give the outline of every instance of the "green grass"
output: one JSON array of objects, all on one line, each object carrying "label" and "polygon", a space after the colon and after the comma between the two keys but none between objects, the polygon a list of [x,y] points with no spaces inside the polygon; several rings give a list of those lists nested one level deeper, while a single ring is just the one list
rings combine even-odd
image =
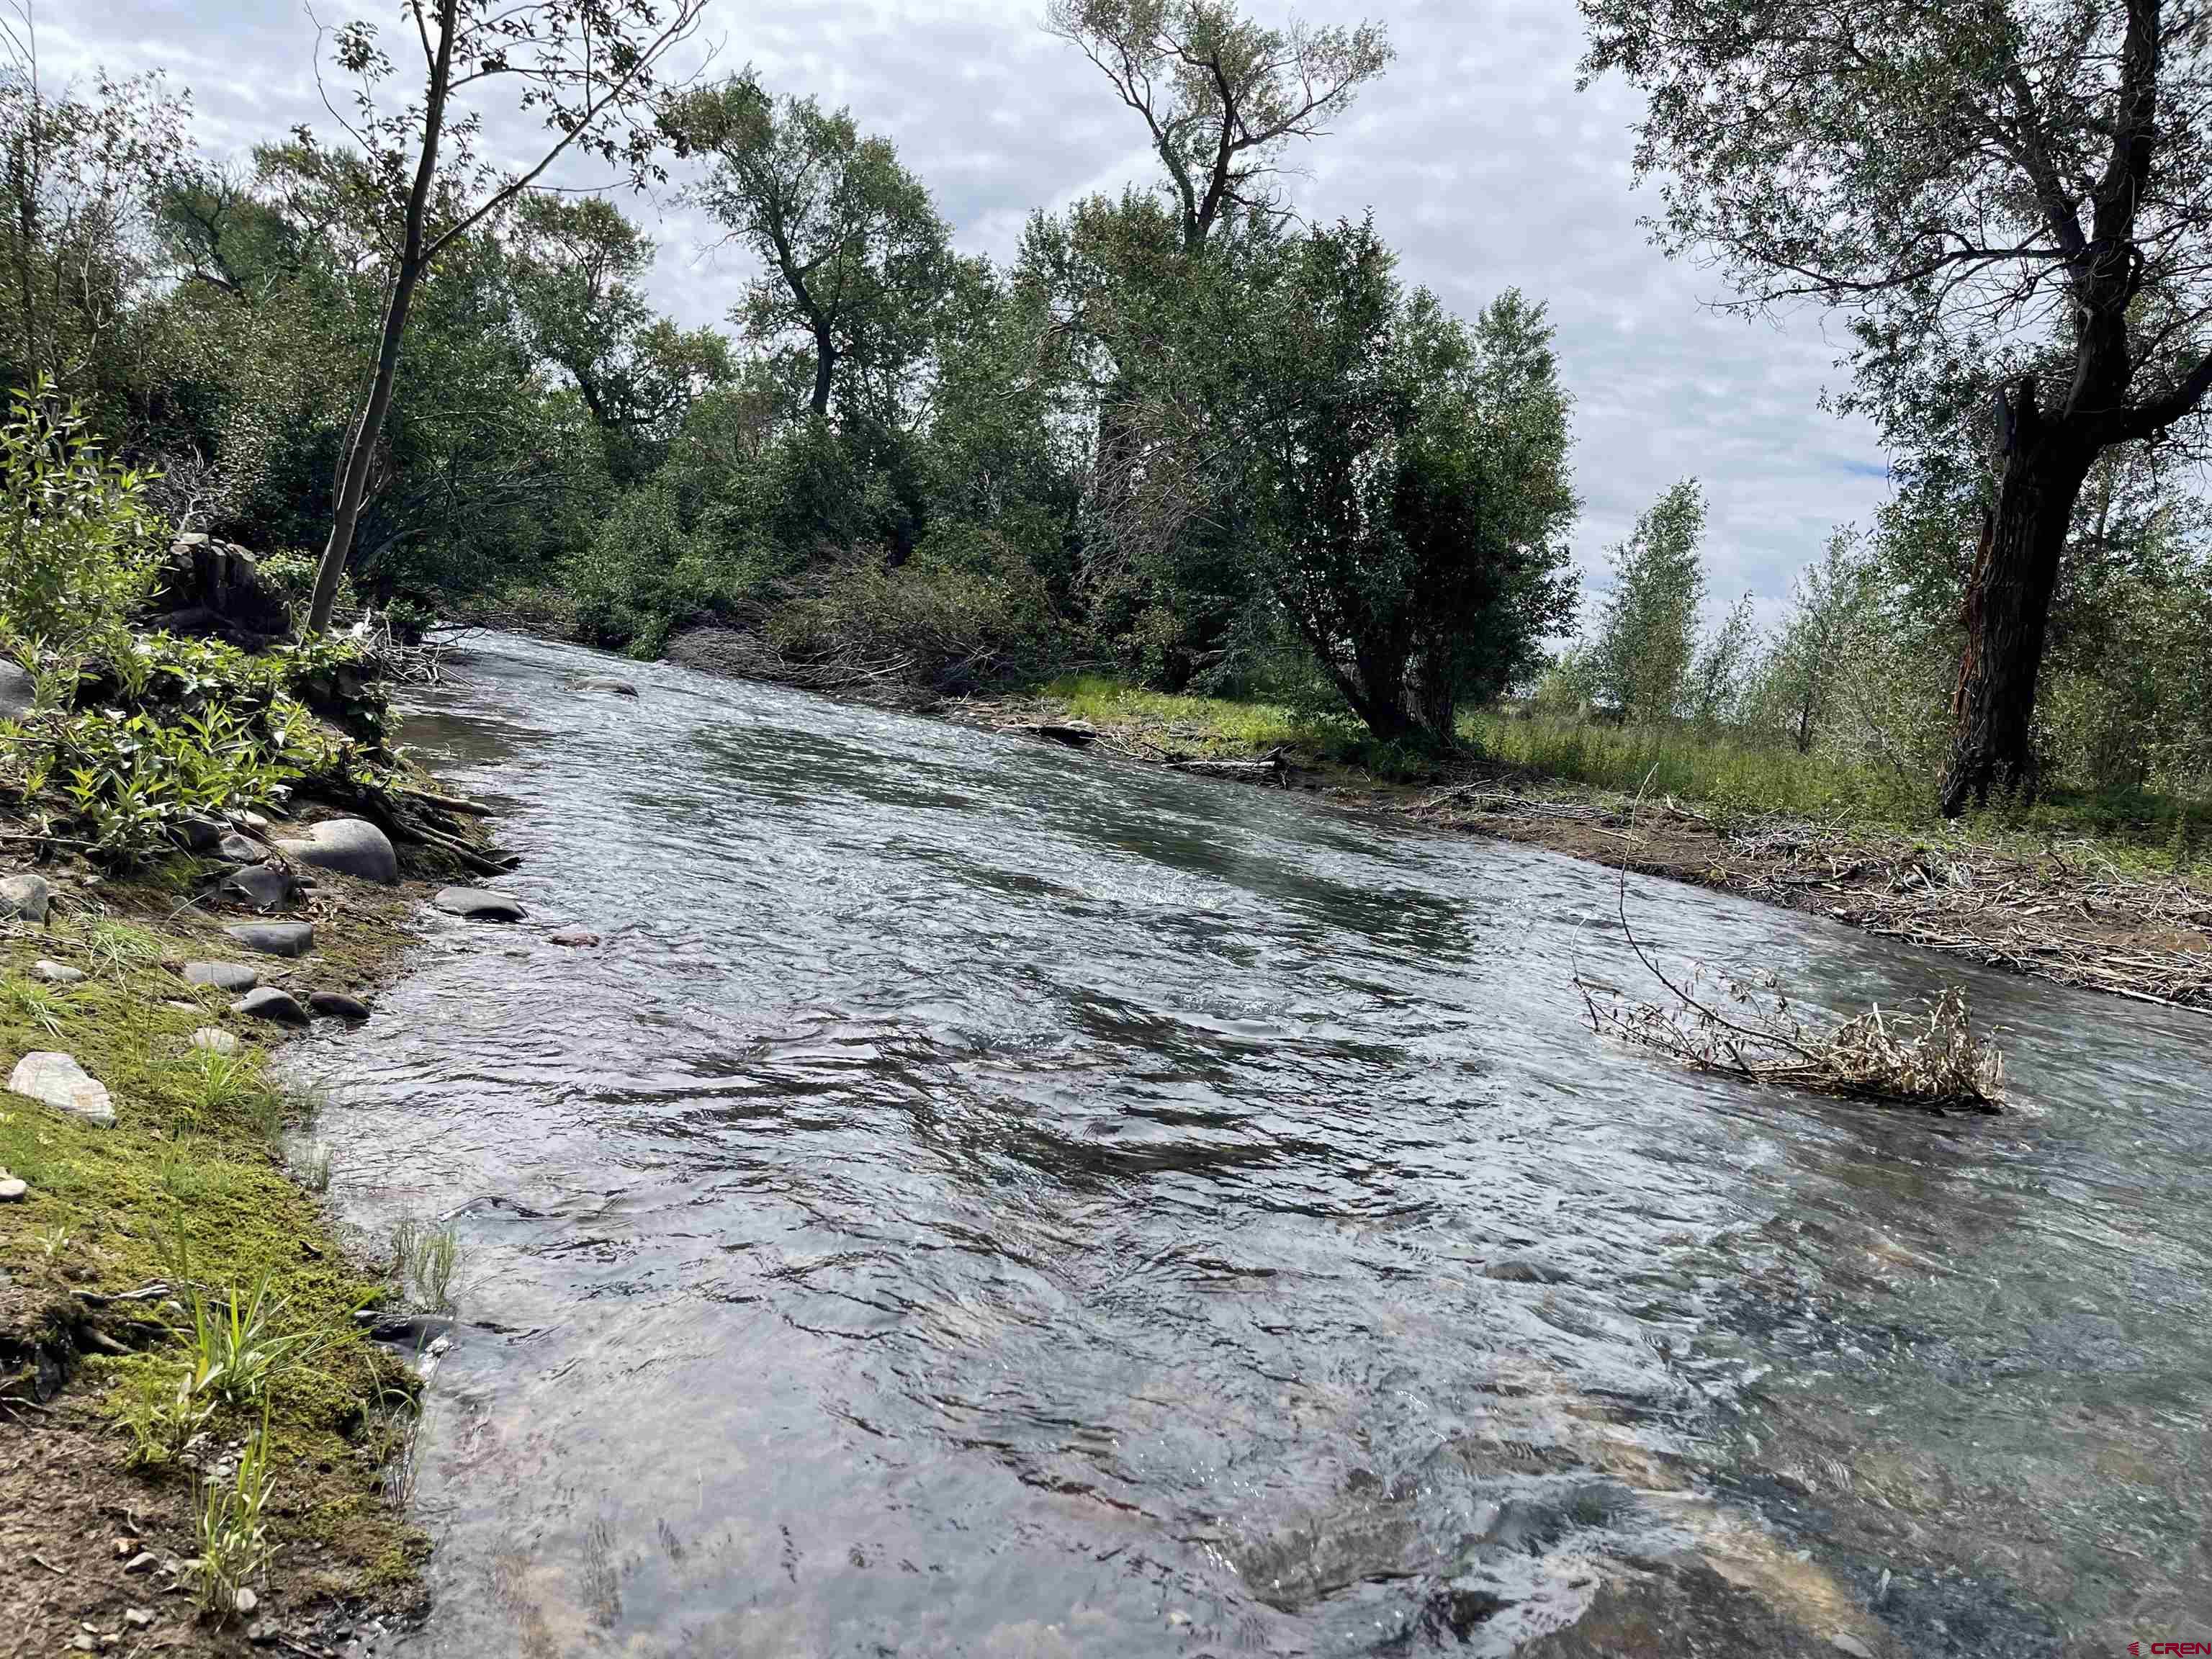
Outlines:
[{"label": "green grass", "polygon": [[[176,932],[142,921],[77,923],[0,944],[0,1069],[32,1050],[68,1051],[111,1091],[118,1121],[102,1129],[21,1097],[0,1095],[0,1163],[30,1184],[27,1199],[0,1208],[0,1273],[28,1296],[20,1316],[33,1322],[82,1289],[112,1293],[181,1280],[169,1339],[129,1355],[87,1357],[71,1389],[130,1437],[130,1458],[153,1481],[185,1480],[174,1455],[200,1431],[229,1441],[260,1433],[285,1500],[275,1535],[313,1528],[331,1546],[323,1562],[362,1584],[377,1565],[414,1548],[403,1517],[374,1498],[379,1478],[364,1449],[364,1424],[410,1378],[359,1329],[353,1313],[386,1288],[351,1265],[319,1202],[283,1166],[278,1137],[301,1107],[275,1079],[261,1032],[228,1016],[227,996],[185,986],[161,962],[222,953],[211,924],[188,917]],[[331,958],[362,965],[390,945],[381,917],[364,912]],[[95,976],[65,988],[45,987],[29,974],[39,956],[73,960]],[[260,1522],[251,1493],[230,1492],[221,1519],[233,1545]],[[193,1050],[190,1034],[204,1024],[231,1027],[242,1045],[234,1058]],[[113,888],[106,901],[161,917],[175,908],[158,894]]]},{"label": "green grass", "polygon": [[[2087,841],[2088,853],[2135,875],[2212,868],[2212,803],[2142,792],[2051,791],[2031,806],[1946,824],[1936,810],[1934,777],[1910,778],[1893,769],[1851,765],[1737,734],[1686,725],[1633,727],[1489,708],[1463,714],[1459,732],[1469,750],[1565,789],[1672,797],[1726,823],[1772,814],[1820,819],[1845,828],[1966,838],[2029,857],[2054,845]],[[1427,781],[1447,775],[1452,762],[1413,745],[1380,744],[1349,717],[1302,713],[1279,704],[1179,696],[1138,689],[1100,676],[1056,680],[1041,693],[1068,717],[1166,751],[1209,758],[1241,759],[1281,750],[1303,765],[1345,768],[1389,782]]]}]

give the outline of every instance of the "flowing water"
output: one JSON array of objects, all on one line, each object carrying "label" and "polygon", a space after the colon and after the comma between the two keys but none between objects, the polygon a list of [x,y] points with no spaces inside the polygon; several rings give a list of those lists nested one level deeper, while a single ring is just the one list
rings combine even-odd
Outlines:
[{"label": "flowing water", "polygon": [[[623,664],[635,701],[582,684],[605,659],[495,639],[411,717],[408,736],[459,787],[500,799],[530,922],[505,930],[434,918],[418,965],[365,1030],[313,1047],[345,1212],[365,1226],[452,1214],[463,1247],[459,1328],[431,1384],[417,1494],[436,1608],[406,1650],[433,1656],[1549,1653],[2124,1653],[2128,1642],[2212,1638],[2206,1500],[2208,1020],[1989,975],[1799,917],[1660,883],[1629,884],[1630,920],[1672,957],[1774,970],[1818,1009],[1899,1002],[1964,974],[1979,1014],[2003,1026],[2020,1108],[2001,1120],[1952,1123],[1735,1088],[1598,1042],[1581,1022],[1573,969],[1635,986],[1607,873],[1562,858],[777,690]],[[602,933],[599,950],[552,945],[563,925]]]}]

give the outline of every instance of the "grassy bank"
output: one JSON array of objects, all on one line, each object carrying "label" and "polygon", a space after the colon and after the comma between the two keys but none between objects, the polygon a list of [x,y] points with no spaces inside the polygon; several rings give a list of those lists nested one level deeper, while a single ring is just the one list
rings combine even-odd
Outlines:
[{"label": "grassy bank", "polygon": [[1380,783],[1441,782],[1484,772],[1559,798],[1597,796],[1672,798],[1725,823],[1778,815],[1820,820],[1843,827],[1916,833],[1995,845],[2085,838],[2097,854],[2142,872],[2189,874],[2201,854],[2212,860],[2212,802],[2135,793],[2054,794],[2020,811],[1984,814],[1948,823],[1935,811],[1932,781],[1892,769],[1852,765],[1690,725],[1643,728],[1491,708],[1466,712],[1459,723],[1468,756],[1448,758],[1404,745],[1380,744],[1350,719],[1297,712],[1278,704],[1172,696],[1089,676],[1052,682],[1037,696],[1054,717],[1088,723],[1126,743],[1177,756],[1239,760],[1279,753],[1298,767],[1365,775]]},{"label": "grassy bank", "polygon": [[1267,704],[1168,696],[1090,678],[1060,681],[1023,696],[945,706],[966,722],[1085,740],[1133,760],[1191,766],[1317,791],[1407,815],[1427,829],[1461,829],[1786,906],[1993,966],[2124,997],[2212,1010],[2212,812],[2205,803],[2145,796],[2056,796],[2022,811],[1947,822],[1934,811],[1931,785],[1686,726],[1643,730],[1486,709],[1462,721],[1464,751],[1452,756],[1376,743],[1350,721]]},{"label": "grassy bank", "polygon": [[[13,1093],[0,1097],[0,1160],[30,1191],[0,1209],[0,1431],[9,1443],[0,1493],[10,1559],[38,1561],[0,1599],[8,1622],[58,1650],[82,1627],[173,1648],[226,1651],[258,1622],[297,1640],[319,1608],[408,1601],[424,1543],[390,1498],[389,1460],[412,1419],[412,1374],[355,1316],[393,1297],[381,1267],[350,1257],[323,1203],[331,1166],[310,1140],[315,1104],[277,1079],[272,1025],[231,1012],[233,994],[191,986],[174,970],[184,961],[237,958],[216,920],[179,904],[198,861],[177,858],[152,881],[113,884],[53,872],[54,912],[44,927],[14,922],[0,948],[0,1064],[40,1051],[68,1053],[110,1092],[115,1122],[105,1127]],[[248,958],[288,989],[361,991],[394,970],[420,894],[326,877],[318,886],[318,949],[298,962]],[[86,976],[53,984],[33,965],[44,961]],[[229,1053],[193,1045],[196,1031],[228,1035]]]}]

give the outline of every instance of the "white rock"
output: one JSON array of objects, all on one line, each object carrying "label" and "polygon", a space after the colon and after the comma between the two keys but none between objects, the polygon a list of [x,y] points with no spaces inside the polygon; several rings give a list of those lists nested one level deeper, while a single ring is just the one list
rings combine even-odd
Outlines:
[{"label": "white rock", "polygon": [[0,1202],[19,1202],[27,1195],[28,1190],[27,1183],[20,1178],[9,1176],[3,1171],[0,1171]]},{"label": "white rock", "polygon": [[234,1611],[240,1615],[251,1614],[258,1607],[258,1596],[251,1588],[242,1587],[236,1590],[234,1603]]},{"label": "white rock", "polygon": [[82,970],[50,959],[41,958],[34,962],[33,970],[40,978],[51,983],[62,984],[71,984],[83,981],[88,975]]},{"label": "white rock", "polygon": [[9,1074],[8,1090],[107,1127],[112,1126],[116,1117],[108,1090],[85,1073],[72,1055],[52,1052],[35,1052],[24,1055]]},{"label": "white rock", "polygon": [[239,1039],[233,1034],[219,1029],[204,1027],[193,1031],[189,1042],[193,1048],[222,1055],[234,1055],[240,1049]]}]

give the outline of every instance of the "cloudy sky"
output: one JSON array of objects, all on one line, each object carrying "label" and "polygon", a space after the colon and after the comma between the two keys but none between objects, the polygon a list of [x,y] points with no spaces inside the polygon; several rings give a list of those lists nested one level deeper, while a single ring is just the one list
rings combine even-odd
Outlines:
[{"label": "cloudy sky", "polygon": [[[1751,590],[1770,616],[1798,565],[1816,555],[1833,524],[1869,518],[1887,487],[1871,434],[1820,410],[1839,332],[1812,313],[1778,325],[1723,317],[1708,308],[1718,277],[1657,254],[1636,222],[1650,204],[1631,187],[1634,93],[1615,82],[1576,91],[1580,23],[1571,0],[1305,0],[1302,14],[1317,23],[1380,18],[1398,47],[1398,61],[1334,133],[1297,154],[1296,197],[1308,216],[1332,217],[1370,208],[1412,276],[1466,313],[1513,285],[1549,302],[1577,410],[1577,552],[1592,572],[1656,494],[1686,474],[1705,481],[1713,507],[1709,547],[1716,606]],[[1030,210],[1152,175],[1136,121],[1075,50],[1042,33],[1042,0],[709,0],[705,33],[720,67],[754,63],[771,86],[850,106],[864,127],[887,133],[934,191],[963,249],[1006,256]],[[314,82],[315,25],[300,0],[48,0],[40,9],[40,46],[48,76],[159,69],[193,94],[202,146],[234,151],[301,123],[328,126]],[[671,205],[633,204],[661,240],[657,297],[686,323],[718,320],[742,286],[743,264]],[[318,18],[398,21],[398,0],[312,0]],[[1277,0],[1249,0],[1253,15],[1274,21],[1290,14]]]}]

